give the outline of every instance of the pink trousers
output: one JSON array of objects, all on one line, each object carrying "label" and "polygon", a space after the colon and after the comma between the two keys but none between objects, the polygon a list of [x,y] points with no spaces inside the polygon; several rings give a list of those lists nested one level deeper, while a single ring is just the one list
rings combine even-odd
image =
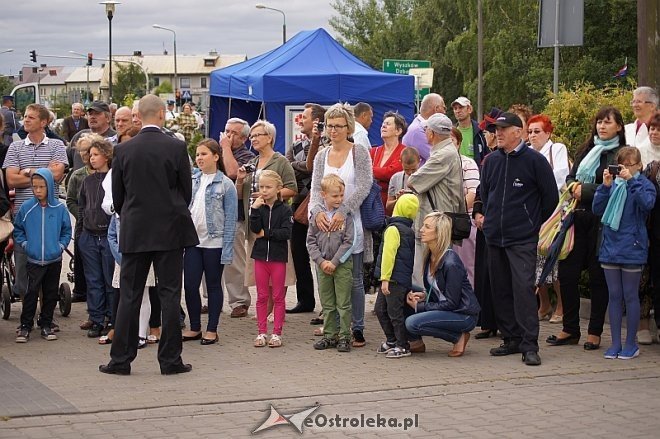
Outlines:
[{"label": "pink trousers", "polygon": [[259,334],[267,334],[268,300],[272,283],[272,293],[274,320],[274,325],[273,334],[282,335],[282,330],[285,317],[286,308],[285,299],[286,290],[285,286],[286,266],[286,262],[271,262],[260,260],[254,260],[255,279],[257,290],[256,315]]}]

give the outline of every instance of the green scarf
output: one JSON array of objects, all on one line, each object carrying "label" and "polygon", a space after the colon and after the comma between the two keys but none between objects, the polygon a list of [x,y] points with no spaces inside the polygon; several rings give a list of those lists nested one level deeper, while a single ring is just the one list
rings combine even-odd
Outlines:
[{"label": "green scarf", "polygon": [[[613,231],[618,231],[623,211],[627,197],[627,181],[622,178],[617,176],[615,180],[615,187],[611,194],[601,221],[604,225],[609,226]],[[638,172],[634,174],[633,178],[637,178],[640,174]]]},{"label": "green scarf", "polygon": [[600,157],[603,152],[613,150],[619,146],[619,137],[618,135],[606,141],[601,140],[598,136],[594,136],[594,146],[581,161],[576,174],[576,179],[582,183],[593,183],[596,178],[596,172],[600,164]]}]

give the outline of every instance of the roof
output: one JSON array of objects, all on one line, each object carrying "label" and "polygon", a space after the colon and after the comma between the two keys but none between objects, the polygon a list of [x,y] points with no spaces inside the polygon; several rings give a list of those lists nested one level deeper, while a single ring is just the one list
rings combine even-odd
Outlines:
[{"label": "roof", "polygon": [[87,73],[89,70],[89,82],[100,82],[103,74],[103,67],[77,67],[69,76],[66,80],[67,83],[82,83],[87,82],[88,78]]},{"label": "roof", "polygon": [[[40,82],[41,85],[64,85],[67,78],[76,68],[71,66],[60,67],[54,66],[48,66],[44,68]],[[51,75],[54,71],[55,75]]]}]

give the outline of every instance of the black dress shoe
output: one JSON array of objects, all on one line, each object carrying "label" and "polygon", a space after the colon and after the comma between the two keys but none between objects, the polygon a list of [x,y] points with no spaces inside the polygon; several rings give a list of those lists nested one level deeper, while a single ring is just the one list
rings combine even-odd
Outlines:
[{"label": "black dress shoe", "polygon": [[520,353],[519,345],[515,343],[511,342],[504,342],[500,346],[496,348],[492,348],[490,351],[490,355],[495,356],[504,356],[513,354]]},{"label": "black dress shoe", "polygon": [[200,343],[202,345],[211,345],[217,343],[219,340],[219,336],[215,335],[217,336],[213,339],[201,338]]},{"label": "black dress shoe", "polygon": [[171,375],[190,372],[192,369],[192,365],[190,364],[182,364],[184,363],[180,364],[180,365],[165,369],[161,369],[161,374],[164,375]]},{"label": "black dress shoe", "polygon": [[530,351],[522,354],[522,361],[527,365],[532,366],[536,366],[541,364],[541,359],[538,353],[534,351]]},{"label": "black dress shoe", "polygon": [[299,313],[303,313],[314,312],[314,307],[312,307],[306,306],[299,302],[293,308],[289,309],[286,310],[286,313],[292,314]]},{"label": "black dress shoe", "polygon": [[109,365],[101,365],[99,366],[99,370],[101,373],[119,375],[130,375],[131,371],[130,367],[126,368],[127,367],[116,367],[118,366],[107,364]]},{"label": "black dress shoe", "polygon": [[182,340],[183,342],[187,341],[191,341],[198,340],[202,339],[202,332],[200,331],[199,333],[193,336],[182,336]]},{"label": "black dress shoe", "polygon": [[85,295],[78,295],[74,294],[72,297],[72,303],[75,303],[86,302],[87,300]]},{"label": "black dress shoe", "polygon": [[552,346],[576,345],[577,345],[580,339],[580,335],[569,335],[568,337],[564,337],[560,338],[554,335],[550,335],[545,341]]},{"label": "black dress shoe", "polygon": [[475,335],[475,339],[486,339],[492,337],[490,336],[494,337],[498,334],[496,329],[494,330],[485,330],[480,332]]},{"label": "black dress shoe", "polygon": [[600,347],[600,343],[586,342],[583,344],[584,350],[592,351],[594,350],[598,350]]}]

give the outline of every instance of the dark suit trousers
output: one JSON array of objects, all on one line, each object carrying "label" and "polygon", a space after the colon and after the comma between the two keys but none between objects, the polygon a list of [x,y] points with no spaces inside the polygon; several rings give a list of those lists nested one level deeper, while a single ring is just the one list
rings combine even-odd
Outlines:
[{"label": "dark suit trousers", "polygon": [[294,221],[292,228],[291,249],[292,257],[297,280],[296,283],[297,301],[305,308],[314,309],[315,305],[314,286],[310,263],[310,259],[306,245],[308,226]]},{"label": "dark suit trousers", "polygon": [[497,330],[497,325],[490,282],[490,277],[488,271],[488,259],[487,246],[483,232],[477,229],[476,240],[474,286],[474,291],[481,307],[481,311],[479,315],[479,324],[482,330]]},{"label": "dark suit trousers", "polygon": [[488,253],[489,271],[497,324],[506,342],[518,344],[521,352],[538,351],[539,321],[537,311],[537,301],[534,289],[537,245],[534,241],[533,243],[514,245],[505,248],[488,245]]},{"label": "dark suit trousers", "polygon": [[111,365],[128,368],[137,355],[139,319],[139,312],[149,267],[153,261],[155,274],[158,280],[158,294],[161,302],[162,314],[162,329],[160,341],[158,347],[158,359],[161,369],[168,369],[181,365],[182,335],[179,320],[183,258],[183,248],[169,251],[133,253],[123,253],[122,257],[120,286],[121,294],[116,323],[115,333],[111,347]]}]

